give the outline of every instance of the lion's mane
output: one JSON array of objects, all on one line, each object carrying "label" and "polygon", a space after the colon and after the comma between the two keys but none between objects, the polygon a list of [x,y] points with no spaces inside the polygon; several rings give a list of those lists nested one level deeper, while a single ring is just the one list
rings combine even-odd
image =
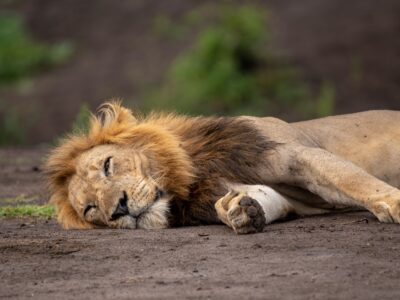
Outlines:
[{"label": "lion's mane", "polygon": [[192,118],[170,114],[151,114],[147,117],[134,116],[130,110],[121,106],[119,102],[110,102],[101,106],[97,116],[92,115],[89,132],[68,136],[50,153],[45,168],[48,180],[49,191],[51,195],[50,202],[56,205],[57,209],[58,221],[65,228],[91,228],[90,224],[81,219],[72,206],[68,198],[68,187],[70,179],[76,172],[76,161],[82,153],[99,145],[110,144],[129,146],[150,151],[157,163],[161,166],[166,188],[174,197],[171,210],[176,215],[175,224],[194,224],[198,222],[213,222],[216,218],[213,206],[215,200],[225,192],[221,184],[224,180],[252,184],[263,182],[254,170],[267,162],[257,161],[258,157],[266,151],[273,149],[274,144],[265,140],[247,121],[234,118],[208,118],[202,117]]}]

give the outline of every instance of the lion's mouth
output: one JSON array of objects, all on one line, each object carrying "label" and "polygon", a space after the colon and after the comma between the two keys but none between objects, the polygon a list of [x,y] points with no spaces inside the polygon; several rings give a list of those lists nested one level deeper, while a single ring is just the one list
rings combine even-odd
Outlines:
[{"label": "lion's mouth", "polygon": [[150,229],[156,229],[169,227],[168,226],[169,202],[168,199],[161,199],[155,202],[136,218],[137,228]]},{"label": "lion's mouth", "polygon": [[110,219],[111,227],[123,229],[139,229],[143,228],[141,225],[143,221],[141,220],[148,214],[147,209],[146,211],[139,213],[141,214],[134,215],[130,214],[126,214],[115,219]]},{"label": "lion's mouth", "polygon": [[139,213],[134,214],[130,213],[111,221],[112,225],[111,226],[115,228],[128,229],[157,229],[169,227],[168,226],[169,202],[168,199],[161,199],[156,202],[152,203],[151,205],[144,209]]}]

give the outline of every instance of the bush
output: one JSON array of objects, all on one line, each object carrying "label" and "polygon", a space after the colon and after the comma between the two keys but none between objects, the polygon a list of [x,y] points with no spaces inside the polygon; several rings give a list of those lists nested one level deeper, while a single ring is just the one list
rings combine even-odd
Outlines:
[{"label": "bush", "polygon": [[[21,19],[17,15],[9,14],[0,14],[0,88],[14,83],[31,76],[40,71],[64,62],[69,58],[73,50],[71,44],[67,43],[62,43],[57,45],[51,46],[34,41],[30,38],[24,27]],[[26,140],[26,127],[29,126],[21,113],[15,109],[9,110],[0,98],[0,105],[3,106],[3,113],[0,113],[0,145],[13,144],[23,144]]]},{"label": "bush", "polygon": [[[201,31],[194,45],[190,50],[178,57],[167,74],[167,79],[162,88],[151,94],[145,101],[145,109],[153,109],[176,110],[184,113],[195,114],[243,114],[262,115],[280,112],[282,110],[290,110],[307,117],[330,113],[331,105],[322,104],[324,109],[319,108],[318,100],[311,101],[312,97],[309,87],[302,82],[296,70],[280,58],[268,53],[268,49],[270,34],[267,29],[265,15],[258,9],[246,6],[237,8],[224,7],[212,26],[208,27]],[[327,97],[321,97],[325,102]]]},{"label": "bush", "polygon": [[24,27],[21,19],[15,15],[0,15],[0,85],[8,84],[33,74],[40,70],[56,65],[63,62],[69,57],[72,52],[72,48],[70,44],[64,43],[54,46],[50,46],[36,42],[30,39]]}]

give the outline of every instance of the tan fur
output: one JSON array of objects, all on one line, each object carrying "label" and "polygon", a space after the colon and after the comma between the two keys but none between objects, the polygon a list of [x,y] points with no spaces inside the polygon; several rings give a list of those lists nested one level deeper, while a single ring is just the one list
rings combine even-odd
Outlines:
[{"label": "tan fur", "polygon": [[[247,211],[254,212],[255,204],[240,206],[239,201],[234,200],[230,211],[242,211],[243,216],[240,228],[235,227],[217,199],[225,199],[232,186],[242,186],[269,185],[282,193],[292,208],[286,212],[273,214],[281,217],[293,211],[304,215],[346,207],[363,207],[374,213],[382,222],[400,222],[400,121],[400,112],[374,112],[334,117],[305,122],[289,124],[275,118],[191,118],[172,115],[153,114],[146,118],[135,117],[131,112],[114,101],[101,107],[99,116],[92,117],[89,133],[68,137],[49,156],[46,166],[52,203],[58,208],[58,220],[64,228],[92,228],[96,226],[106,226],[120,228],[162,228],[173,225],[204,224],[223,222],[234,228],[236,232],[244,233],[256,231],[253,225],[259,221],[246,215]],[[129,215],[114,217],[125,198]],[[104,166],[106,159],[110,158],[111,175],[105,175]],[[160,189],[165,193],[158,197]],[[235,191],[244,197],[243,191]]]},{"label": "tan fur", "polygon": [[[71,136],[64,140],[52,153],[49,157],[46,166],[51,196],[50,202],[55,204],[58,210],[58,221],[66,228],[89,228],[94,227],[79,216],[71,204],[68,189],[72,177],[76,174],[78,161],[82,154],[101,145],[109,145],[127,147],[135,146],[154,155],[159,163],[158,177],[162,179],[162,183],[167,189],[183,199],[188,198],[188,187],[192,182],[193,178],[191,162],[184,151],[179,146],[179,142],[172,134],[153,122],[141,121],[133,117],[131,111],[122,107],[116,102],[102,106],[101,110],[106,113],[101,117],[92,117],[89,134],[84,134],[77,136]],[[173,118],[171,115],[165,118]]]}]

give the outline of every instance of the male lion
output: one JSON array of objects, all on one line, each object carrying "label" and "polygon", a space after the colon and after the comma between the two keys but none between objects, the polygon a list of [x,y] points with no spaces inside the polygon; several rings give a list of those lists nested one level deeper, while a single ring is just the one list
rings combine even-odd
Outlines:
[{"label": "male lion", "polygon": [[325,118],[290,124],[275,118],[238,117],[234,118],[200,117],[193,118],[173,115],[153,114],[145,118],[136,117],[127,109],[114,101],[101,106],[98,117],[93,115],[89,133],[69,137],[51,153],[46,166],[51,194],[51,202],[56,204],[58,211],[58,220],[64,228],[90,228],[101,226],[116,228],[164,228],[169,226],[224,223],[239,233],[249,233],[261,231],[266,224],[285,217],[289,214],[310,215],[351,208],[363,208],[369,210],[382,222],[400,223],[400,117],[400,112],[390,111],[373,111]]}]

